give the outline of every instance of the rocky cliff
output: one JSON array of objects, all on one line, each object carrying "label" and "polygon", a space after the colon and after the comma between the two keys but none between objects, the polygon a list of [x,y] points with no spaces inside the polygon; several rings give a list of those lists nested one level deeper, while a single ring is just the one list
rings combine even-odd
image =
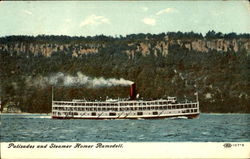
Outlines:
[{"label": "rocky cliff", "polygon": [[[156,56],[160,54],[164,56],[167,56],[171,47],[179,47],[184,48],[190,51],[194,51],[204,53],[208,53],[209,51],[226,52],[237,52],[242,50],[246,50],[249,54],[250,50],[250,40],[246,38],[234,39],[208,39],[204,38],[200,39],[172,39],[166,36],[164,38],[157,40],[153,38],[145,38],[140,41],[124,43],[130,49],[125,49],[120,51],[124,52],[133,58],[135,54],[141,54],[145,57],[151,53]],[[11,54],[15,53],[20,54],[29,52],[35,55],[40,54],[49,57],[53,53],[62,52],[66,52],[76,57],[87,54],[92,54],[99,53],[99,50],[113,44],[112,42],[108,42],[105,44],[100,43],[94,44],[84,42],[72,43],[64,43],[62,44],[54,43],[38,42],[40,43],[33,42],[29,42],[17,41],[14,43],[7,43],[9,44],[0,43],[0,51],[5,51]]]},{"label": "rocky cliff", "polygon": [[[86,37],[46,36],[28,37],[30,36],[13,36],[0,38],[1,76],[0,75],[1,82],[0,93],[3,106],[13,101],[24,112],[34,112],[43,113],[51,111],[51,96],[50,91],[51,85],[43,81],[60,72],[70,76],[76,76],[78,72],[85,74],[93,78],[97,77],[110,78],[123,78],[137,83],[139,93],[142,98],[147,100],[163,98],[167,95],[176,96],[181,99],[188,97],[192,99],[194,92],[198,91],[200,96],[201,112],[227,112],[250,113],[250,93],[249,86],[250,72],[249,68],[250,62],[250,34],[239,35],[233,34],[224,35],[211,32],[208,37],[193,33],[174,33],[153,35],[149,34],[134,34],[123,37],[108,37],[104,36]],[[104,99],[108,96],[114,98],[120,97],[125,99],[128,94],[128,88],[117,87],[113,88],[90,89],[83,86],[76,87],[58,86],[55,90],[58,99],[69,100],[79,98],[84,98],[92,100],[101,98]]]}]

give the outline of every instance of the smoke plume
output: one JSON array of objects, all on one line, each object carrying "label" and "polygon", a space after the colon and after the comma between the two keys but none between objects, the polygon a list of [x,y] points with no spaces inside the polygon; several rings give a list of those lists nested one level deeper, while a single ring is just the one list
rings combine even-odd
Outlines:
[{"label": "smoke plume", "polygon": [[38,77],[34,80],[28,79],[28,83],[33,85],[42,87],[47,85],[62,86],[78,86],[90,88],[108,87],[115,86],[127,86],[132,84],[133,82],[122,78],[118,79],[112,78],[106,79],[102,77],[98,78],[94,77],[96,78],[90,77],[85,75],[80,72],[78,72],[76,76],[68,75],[65,74],[60,72],[60,73],[55,74],[48,77]]}]

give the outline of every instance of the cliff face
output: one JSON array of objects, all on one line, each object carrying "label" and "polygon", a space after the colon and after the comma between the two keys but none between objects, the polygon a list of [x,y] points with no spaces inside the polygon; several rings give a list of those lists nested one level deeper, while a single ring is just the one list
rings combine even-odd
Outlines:
[{"label": "cliff face", "polygon": [[237,40],[235,39],[229,40],[221,39],[205,40],[207,39],[185,40],[171,40],[170,41],[168,37],[165,37],[165,40],[163,40],[155,42],[150,41],[142,42],[138,44],[132,43],[134,44],[129,44],[129,46],[136,46],[135,50],[126,51],[126,53],[132,56],[136,53],[140,53],[145,56],[149,54],[151,49],[155,56],[157,56],[157,54],[162,54],[163,56],[167,56],[169,52],[169,48],[173,46],[175,46],[187,49],[190,51],[195,51],[203,53],[208,53],[209,51],[226,52],[237,52],[240,50],[247,50],[248,54],[250,51],[250,40],[248,39],[241,39]]},{"label": "cliff face", "polygon": [[94,46],[86,44],[73,44],[75,45],[69,44],[53,44],[41,43],[43,44],[29,43],[18,42],[16,43],[7,45],[3,44],[0,44],[0,50],[8,52],[12,54],[15,52],[18,54],[29,52],[35,55],[40,54],[41,54],[48,57],[51,56],[52,53],[60,52],[64,52],[65,51],[72,54],[72,56],[76,56],[84,54],[93,53],[98,53],[98,47],[101,47],[99,46]]},{"label": "cliff face", "polygon": [[[175,96],[182,99],[186,97],[193,97],[195,91],[199,91],[200,103],[202,112],[234,112],[249,113],[250,109],[249,105],[250,101],[249,79],[250,35],[228,35],[228,38],[215,37],[211,38],[193,34],[189,35],[185,34],[174,33],[174,34],[145,35],[136,34],[125,37],[114,38],[102,36],[90,37],[61,37],[49,36],[37,37],[17,36],[0,38],[0,77],[1,81],[0,86],[0,93],[3,106],[13,101],[23,112],[35,112],[39,113],[50,112],[51,101],[50,86],[42,81],[60,72],[73,76],[80,72],[94,78],[96,77],[111,78],[123,78],[137,83],[138,91],[143,98],[148,100],[161,98],[166,95]],[[90,90],[84,87],[77,88],[71,88],[66,85],[64,89],[58,88],[57,95],[59,99],[69,100],[78,98],[95,99],[110,97],[117,98],[117,97],[126,98],[128,93],[126,88],[97,89]]]},{"label": "cliff face", "polygon": [[[195,39],[191,40],[187,39],[172,39],[167,36],[160,40],[150,39],[146,38],[139,42],[135,42],[125,43],[125,45],[133,49],[120,50],[133,58],[135,54],[141,54],[145,57],[151,53],[156,56],[160,54],[167,56],[170,50],[169,48],[173,47],[173,46],[182,48],[186,49],[190,51],[195,51],[203,53],[208,53],[209,51],[226,52],[237,52],[242,50],[246,50],[249,54],[250,50],[250,40],[242,38],[240,39],[213,39],[209,40],[205,39]],[[37,43],[31,42],[27,43],[21,42],[15,42],[17,43],[6,44],[0,43],[0,51],[4,51],[8,52],[12,54],[15,53],[20,54],[29,52],[35,55],[40,54],[49,57],[53,53],[62,52],[66,52],[76,57],[86,54],[92,54],[99,53],[99,50],[108,46],[113,45],[113,43],[107,43],[106,45],[102,44],[98,44],[84,43],[85,42],[75,44],[69,43],[64,44],[48,43]]]}]

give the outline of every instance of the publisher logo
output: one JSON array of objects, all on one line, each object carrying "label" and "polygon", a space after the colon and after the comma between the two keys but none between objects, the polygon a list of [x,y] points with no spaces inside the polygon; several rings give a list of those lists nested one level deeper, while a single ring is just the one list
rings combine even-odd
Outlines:
[{"label": "publisher logo", "polygon": [[224,148],[231,148],[232,146],[232,144],[230,143],[226,143],[222,146],[224,146]]}]

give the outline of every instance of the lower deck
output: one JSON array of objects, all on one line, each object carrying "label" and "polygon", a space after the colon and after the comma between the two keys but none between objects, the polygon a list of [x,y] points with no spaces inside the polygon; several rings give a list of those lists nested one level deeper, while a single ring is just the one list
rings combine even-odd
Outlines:
[{"label": "lower deck", "polygon": [[166,118],[181,117],[185,117],[189,119],[199,118],[197,117],[199,117],[199,113],[195,113],[191,114],[173,114],[169,115],[153,116],[119,116],[121,117],[116,116],[112,117],[108,116],[95,117],[91,116],[80,116],[82,117],[76,116],[52,116],[52,118],[57,119],[90,119],[101,120],[105,120],[110,119],[108,120],[117,119],[161,119]]},{"label": "lower deck", "polygon": [[190,116],[194,115],[199,114],[199,112],[198,108],[188,108],[184,109],[164,110],[158,110],[138,111],[90,111],[60,111],[56,110],[52,111],[52,117],[55,118],[59,118],[68,119],[72,118],[85,119],[128,119],[149,118],[164,118],[168,117],[185,116]]}]

